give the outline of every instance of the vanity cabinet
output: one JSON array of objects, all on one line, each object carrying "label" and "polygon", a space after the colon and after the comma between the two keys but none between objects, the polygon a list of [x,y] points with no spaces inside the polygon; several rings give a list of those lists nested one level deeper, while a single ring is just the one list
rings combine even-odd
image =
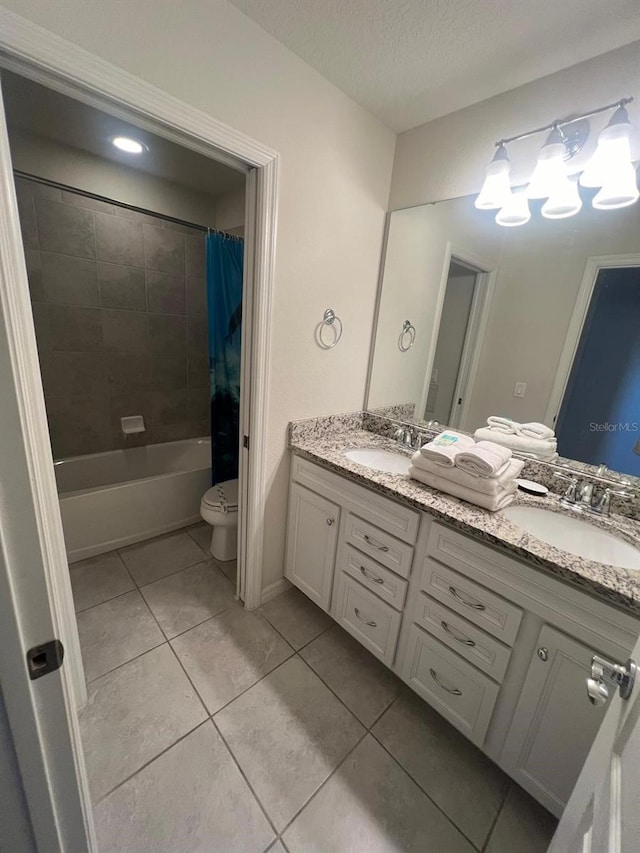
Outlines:
[{"label": "vanity cabinet", "polygon": [[291,487],[289,509],[289,531],[286,561],[286,576],[293,583],[315,603],[325,611],[329,610],[335,559],[341,510],[339,506],[302,486],[294,483]]},{"label": "vanity cabinet", "polygon": [[606,711],[606,706],[595,707],[586,699],[585,682],[590,673],[591,656],[598,650],[566,635],[555,628],[545,624],[540,631],[515,710],[501,759],[517,781],[556,814],[560,813],[569,797],[587,754]]},{"label": "vanity cabinet", "polygon": [[560,816],[605,712],[588,702],[586,680],[595,652],[615,661],[625,661],[640,631],[640,620],[493,546],[304,459],[294,455],[290,496],[286,576],[410,686],[549,810]]}]

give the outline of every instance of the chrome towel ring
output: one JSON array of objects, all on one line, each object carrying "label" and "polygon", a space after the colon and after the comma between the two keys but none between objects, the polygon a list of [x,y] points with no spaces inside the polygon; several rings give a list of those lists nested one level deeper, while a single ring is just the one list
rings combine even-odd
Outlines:
[{"label": "chrome towel ring", "polygon": [[[325,310],[322,321],[318,325],[316,332],[316,338],[320,347],[324,349],[331,349],[338,343],[342,336],[343,326],[342,322],[332,309],[329,308]],[[327,327],[333,331],[333,340],[327,342],[325,330]]]},{"label": "chrome towel ring", "polygon": [[415,341],[416,331],[414,327],[409,320],[405,320],[403,323],[401,332],[398,339],[398,347],[401,352],[407,352],[413,345]]}]

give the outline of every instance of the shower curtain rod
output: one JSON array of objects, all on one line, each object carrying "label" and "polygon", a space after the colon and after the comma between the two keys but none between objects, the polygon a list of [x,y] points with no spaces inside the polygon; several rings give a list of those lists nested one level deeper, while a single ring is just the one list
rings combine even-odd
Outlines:
[{"label": "shower curtain rod", "polygon": [[108,204],[114,204],[132,211],[140,213],[206,232],[211,232],[221,234],[229,239],[242,240],[243,238],[215,228],[197,223],[194,223],[164,214],[159,214],[152,211],[122,202],[84,190],[75,188],[65,184],[41,177],[15,169],[13,175],[23,178],[48,186],[75,193],[82,196],[104,202]]}]

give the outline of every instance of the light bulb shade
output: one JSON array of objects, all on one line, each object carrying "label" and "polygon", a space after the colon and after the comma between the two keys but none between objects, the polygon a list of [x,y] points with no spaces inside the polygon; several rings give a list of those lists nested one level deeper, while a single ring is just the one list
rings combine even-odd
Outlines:
[{"label": "light bulb shade", "polygon": [[497,209],[502,207],[507,201],[511,194],[511,190],[509,178],[510,164],[505,147],[500,144],[494,157],[487,167],[485,180],[480,193],[473,204],[479,209]]},{"label": "light bulb shade", "polygon": [[594,208],[605,210],[620,208],[634,204],[640,196],[638,189],[636,168],[629,162],[618,163],[617,168],[608,172],[606,179],[601,188],[594,198],[592,203]]},{"label": "light bulb shade", "polygon": [[545,218],[554,219],[568,218],[578,213],[582,207],[582,201],[579,194],[577,181],[571,180],[564,176],[562,180],[557,184],[553,192],[542,206],[541,213]]},{"label": "light bulb shade", "polygon": [[594,154],[587,164],[580,177],[580,185],[587,187],[602,187],[610,178],[612,173],[622,163],[631,164],[630,139],[633,128],[630,123],[626,109],[620,106],[608,124],[599,134],[597,147]]},{"label": "light bulb shade", "polygon": [[554,131],[547,142],[540,151],[536,165],[526,192],[528,198],[534,199],[547,198],[552,195],[561,181],[566,178],[564,159],[567,150],[563,142],[557,140],[556,131]]},{"label": "light bulb shade", "polygon": [[531,219],[527,196],[524,191],[520,191],[512,193],[502,208],[498,213],[495,218],[496,223],[502,226],[509,227],[515,227],[526,224]]}]

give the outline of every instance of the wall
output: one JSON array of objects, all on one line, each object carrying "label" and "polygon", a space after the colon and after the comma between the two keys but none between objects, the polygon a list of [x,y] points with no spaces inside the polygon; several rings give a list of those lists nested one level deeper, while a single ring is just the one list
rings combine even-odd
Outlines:
[{"label": "wall", "polygon": [[[209,387],[204,248],[204,232],[24,179],[18,179],[16,183],[53,455],[58,458],[209,434]],[[142,414],[147,432],[125,437],[121,430],[120,417]]]},{"label": "wall", "polygon": [[[13,166],[16,170],[101,196],[163,215],[207,226],[218,227],[216,220],[218,214],[217,199],[204,193],[199,193],[178,184],[68,146],[10,127],[10,145]],[[235,191],[241,200],[243,217],[244,189]],[[223,200],[223,210],[228,207],[227,197],[230,193],[219,197]]]},{"label": "wall", "polygon": [[[289,465],[285,430],[290,419],[357,409],[362,405],[367,369],[385,211],[387,207],[395,135],[234,7],[220,0],[185,0],[178,9],[172,0],[104,0],[99,4],[76,0],[3,0],[3,6],[79,45],[277,150],[281,157],[267,436],[268,495],[265,524],[264,585],[282,578]],[[334,308],[346,326],[341,344],[329,351],[319,350],[314,341],[314,329],[328,306]]]},{"label": "wall", "polygon": [[36,847],[33,835],[21,778],[3,698],[0,690],[0,852],[5,853],[36,853]]},{"label": "wall", "polygon": [[215,205],[216,209],[214,222],[215,228],[235,234],[238,234],[240,228],[244,234],[245,216],[245,191],[243,187],[240,189],[233,189],[215,197]]},{"label": "wall", "polygon": [[[623,96],[635,96],[637,101],[628,108],[633,121],[639,118],[640,43],[636,42],[430,122],[398,135],[390,199],[390,209],[402,208],[427,202],[451,198],[478,192],[482,184],[487,163],[493,155],[495,141],[548,123],[554,119],[616,101]],[[512,179],[515,184],[524,182],[530,176],[543,136],[514,143],[509,149],[512,161]],[[594,133],[583,151],[585,159],[593,150],[598,134]],[[599,127],[606,123],[606,118],[593,121]]]}]

